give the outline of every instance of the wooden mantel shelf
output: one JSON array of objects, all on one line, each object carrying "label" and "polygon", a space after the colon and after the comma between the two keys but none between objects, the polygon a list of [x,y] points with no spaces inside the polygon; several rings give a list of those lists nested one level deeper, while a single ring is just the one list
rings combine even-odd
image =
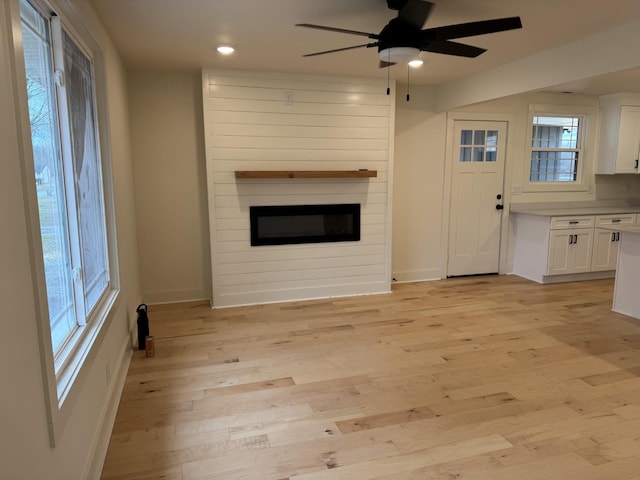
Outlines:
[{"label": "wooden mantel shelf", "polygon": [[297,170],[293,171],[279,170],[245,171],[237,171],[235,173],[235,179],[267,179],[290,178],[366,178],[377,177],[377,170],[328,170],[306,171]]}]

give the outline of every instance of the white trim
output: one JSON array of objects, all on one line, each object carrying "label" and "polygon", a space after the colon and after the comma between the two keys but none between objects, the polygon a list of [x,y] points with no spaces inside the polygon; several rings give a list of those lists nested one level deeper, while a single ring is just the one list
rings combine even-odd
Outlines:
[{"label": "white trim", "polygon": [[443,278],[441,275],[441,271],[438,267],[437,269],[422,270],[414,271],[399,271],[393,273],[393,278],[395,279],[395,283],[408,283],[428,281],[439,280]]},{"label": "white trim", "polygon": [[209,301],[211,300],[210,296],[211,292],[207,292],[202,288],[196,288],[194,289],[159,290],[157,291],[143,291],[142,293],[143,303],[150,304],[176,303],[205,300]]},{"label": "white trim", "polygon": [[321,299],[383,294],[390,293],[390,284],[386,282],[381,282],[376,284],[369,283],[353,285],[334,285],[326,287],[316,287],[269,291],[254,292],[254,291],[245,293],[220,295],[213,309],[243,306],[257,305],[295,301],[301,301]]},{"label": "white trim", "polygon": [[89,480],[100,480],[103,467],[112,433],[113,426],[115,422],[121,396],[125,383],[129,367],[133,354],[133,349],[128,336],[123,345],[121,354],[119,357],[119,363],[117,376],[112,380],[109,398],[109,401],[104,404],[104,408],[99,423],[100,424],[99,433],[93,437],[92,444],[90,450],[91,453],[87,461],[83,470],[83,474],[81,478]]}]

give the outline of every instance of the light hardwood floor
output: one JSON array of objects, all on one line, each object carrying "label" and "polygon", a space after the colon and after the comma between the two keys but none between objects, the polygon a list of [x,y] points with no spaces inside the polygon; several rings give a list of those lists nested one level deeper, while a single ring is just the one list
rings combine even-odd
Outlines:
[{"label": "light hardwood floor", "polygon": [[150,308],[151,330],[156,339],[156,357],[146,358],[137,350],[130,366],[102,476],[103,480],[313,480],[413,480],[454,479],[495,480],[556,479],[561,480],[640,479],[640,321],[610,312],[613,280],[540,285],[512,276],[491,276],[397,285],[391,294],[213,310],[203,304],[181,304]]}]

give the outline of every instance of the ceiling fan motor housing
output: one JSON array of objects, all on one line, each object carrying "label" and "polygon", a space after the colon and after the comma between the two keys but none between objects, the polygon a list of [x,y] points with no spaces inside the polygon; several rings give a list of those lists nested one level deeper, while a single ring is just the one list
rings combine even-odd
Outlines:
[{"label": "ceiling fan motor housing", "polygon": [[395,10],[399,10],[402,9],[407,2],[407,0],[387,0],[387,4],[389,9]]},{"label": "ceiling fan motor housing", "polygon": [[394,18],[387,24],[379,34],[378,43],[378,52],[393,47],[407,47],[420,49],[423,42],[422,34],[421,30],[414,27],[408,24],[399,18]]}]

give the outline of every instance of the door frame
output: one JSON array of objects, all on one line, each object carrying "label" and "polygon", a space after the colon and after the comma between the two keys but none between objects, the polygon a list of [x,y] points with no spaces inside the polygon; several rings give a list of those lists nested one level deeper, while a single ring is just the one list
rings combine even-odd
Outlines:
[{"label": "door frame", "polygon": [[514,156],[511,134],[515,119],[514,115],[508,114],[489,114],[469,112],[448,112],[446,123],[444,180],[442,205],[443,209],[441,229],[441,263],[440,267],[442,280],[447,278],[448,270],[449,240],[449,232],[453,173],[454,149],[454,125],[456,121],[486,121],[505,122],[507,131],[503,185],[503,203],[505,207],[502,211],[500,238],[499,269],[499,274],[511,273],[513,266],[513,256],[514,236],[509,214],[509,207],[511,200],[511,186],[513,175],[513,162],[508,160]]}]

